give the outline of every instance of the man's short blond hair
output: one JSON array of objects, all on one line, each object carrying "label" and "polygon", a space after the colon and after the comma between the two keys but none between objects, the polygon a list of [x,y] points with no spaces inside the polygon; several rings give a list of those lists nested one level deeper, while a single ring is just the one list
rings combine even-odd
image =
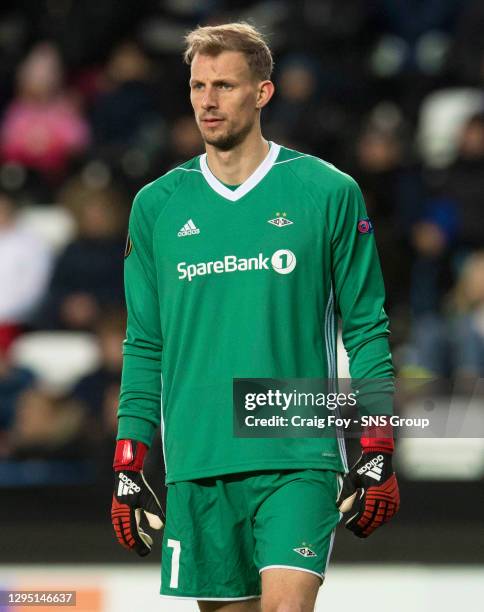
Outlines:
[{"label": "man's short blond hair", "polygon": [[256,28],[245,22],[239,22],[213,26],[199,26],[185,36],[186,48],[184,55],[184,61],[190,65],[196,53],[215,56],[224,51],[238,51],[244,54],[247,59],[249,67],[254,76],[261,80],[270,79],[273,67],[273,58],[269,47],[263,36]]}]

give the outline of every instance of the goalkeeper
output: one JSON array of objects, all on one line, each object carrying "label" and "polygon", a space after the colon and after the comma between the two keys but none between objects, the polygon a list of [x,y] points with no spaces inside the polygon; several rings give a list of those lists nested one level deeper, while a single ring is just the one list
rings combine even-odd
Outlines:
[{"label": "goalkeeper", "polygon": [[[261,134],[260,115],[274,93],[271,52],[260,33],[246,23],[199,27],[187,36],[185,58],[190,67],[190,98],[196,121],[205,144],[205,153],[179,166],[143,188],[136,197],[131,212],[125,262],[125,286],[128,317],[120,398],[112,518],[117,538],[123,546],[146,556],[153,544],[147,526],[163,529],[161,595],[195,599],[202,612],[311,611],[326,573],[341,509],[348,512],[345,525],[361,538],[388,521],[399,508],[398,488],[391,464],[393,445],[391,431],[367,431],[362,439],[362,457],[350,471],[342,438],[242,438],[233,436],[233,379],[238,378],[335,378],[337,319],[341,315],[344,344],[349,355],[352,379],[382,379],[392,386],[393,368],[388,343],[388,321],[383,307],[384,291],[374,234],[360,189],[352,178],[316,157],[267,141]],[[166,520],[143,474],[143,462],[156,428],[160,423],[166,472],[167,498]],[[391,414],[391,400],[371,406],[371,414]]]}]

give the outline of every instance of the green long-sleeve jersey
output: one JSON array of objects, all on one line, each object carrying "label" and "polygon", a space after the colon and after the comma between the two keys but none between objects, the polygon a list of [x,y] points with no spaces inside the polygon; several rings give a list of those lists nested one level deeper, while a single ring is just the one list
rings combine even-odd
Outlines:
[{"label": "green long-sleeve jersey", "polygon": [[131,212],[125,266],[125,286],[128,317],[119,408],[118,439],[132,438],[151,445],[154,429],[161,423],[167,483],[218,475],[265,469],[321,468],[341,471],[347,467],[342,440],[336,437],[300,438],[242,438],[233,436],[233,378],[336,378],[336,349],[337,315],[341,314],[343,341],[349,355],[351,376],[360,379],[392,378],[393,371],[388,342],[388,321],[384,309],[384,289],[374,236],[360,189],[351,177],[322,160],[272,143],[267,157],[248,179],[236,188],[228,188],[211,173],[205,154],[191,160],[144,187],[136,196]]}]

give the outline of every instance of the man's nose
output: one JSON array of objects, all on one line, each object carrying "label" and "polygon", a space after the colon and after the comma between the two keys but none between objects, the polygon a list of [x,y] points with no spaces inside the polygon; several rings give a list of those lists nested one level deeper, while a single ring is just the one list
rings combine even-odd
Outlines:
[{"label": "man's nose", "polygon": [[211,87],[207,87],[204,94],[202,101],[202,107],[205,111],[211,108],[217,107],[217,101],[216,92]]}]

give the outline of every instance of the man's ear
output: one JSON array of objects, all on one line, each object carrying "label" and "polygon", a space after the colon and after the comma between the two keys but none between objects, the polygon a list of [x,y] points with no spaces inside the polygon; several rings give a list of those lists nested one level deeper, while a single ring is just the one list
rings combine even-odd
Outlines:
[{"label": "man's ear", "polygon": [[264,80],[259,85],[258,92],[256,102],[256,108],[260,109],[264,107],[268,103],[272,97],[274,93],[275,89],[273,82],[269,80]]}]

